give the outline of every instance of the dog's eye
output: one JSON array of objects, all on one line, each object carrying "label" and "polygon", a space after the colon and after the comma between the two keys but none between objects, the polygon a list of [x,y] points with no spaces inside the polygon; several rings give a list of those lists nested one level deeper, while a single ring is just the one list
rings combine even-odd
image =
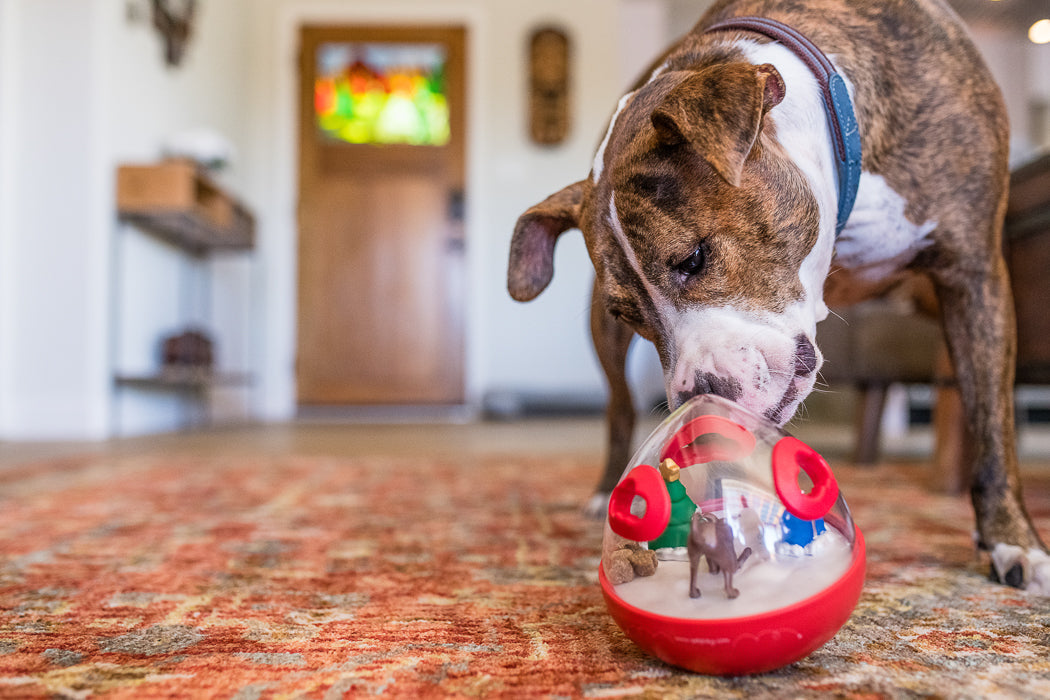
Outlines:
[{"label": "dog's eye", "polygon": [[692,276],[700,272],[704,265],[705,257],[702,248],[699,247],[691,254],[674,267],[676,271],[686,276]]}]

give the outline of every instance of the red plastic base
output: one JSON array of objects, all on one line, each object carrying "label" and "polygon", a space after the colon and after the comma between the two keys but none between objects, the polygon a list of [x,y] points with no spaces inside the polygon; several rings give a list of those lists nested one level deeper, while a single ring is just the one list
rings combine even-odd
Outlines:
[{"label": "red plastic base", "polygon": [[627,636],[644,650],[670,664],[703,674],[732,676],[767,672],[802,659],[832,638],[850,617],[860,597],[865,577],[865,544],[862,534],[858,528],[853,549],[853,559],[847,572],[832,585],[811,597],[787,607],[748,617],[707,620],[675,618],[654,614],[627,604],[619,598],[599,564],[599,579],[609,612]]}]

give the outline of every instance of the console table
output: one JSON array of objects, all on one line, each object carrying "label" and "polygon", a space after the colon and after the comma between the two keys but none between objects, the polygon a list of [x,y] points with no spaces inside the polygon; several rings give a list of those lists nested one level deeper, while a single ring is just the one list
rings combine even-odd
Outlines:
[{"label": "console table", "polygon": [[[184,253],[199,260],[221,251],[249,251],[254,248],[255,228],[254,217],[248,208],[217,184],[191,160],[173,159],[154,164],[118,166],[116,177],[116,200],[118,220],[136,230],[165,241]],[[208,367],[159,366],[154,373],[128,374],[116,369],[114,379],[117,386],[144,390],[186,393],[207,407],[208,392],[215,387],[245,385],[251,380],[247,373],[218,372]],[[116,317],[117,329],[121,320]]]}]

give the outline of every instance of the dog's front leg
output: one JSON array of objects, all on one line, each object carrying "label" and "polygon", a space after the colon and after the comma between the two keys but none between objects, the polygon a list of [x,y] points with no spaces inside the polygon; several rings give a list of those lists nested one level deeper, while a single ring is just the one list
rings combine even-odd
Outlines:
[{"label": "dog's front leg", "polygon": [[603,296],[595,283],[591,301],[591,335],[593,344],[607,381],[609,393],[606,415],[607,443],[606,464],[595,493],[586,510],[596,518],[604,515],[609,495],[617,483],[629,460],[636,415],[626,375],[627,354],[634,334],[630,328],[610,315],[603,301]]},{"label": "dog's front leg", "polygon": [[1050,594],[1050,561],[1024,507],[1016,451],[1013,392],[1016,345],[1013,306],[1007,270],[1001,255],[997,253],[975,265],[936,274],[935,279],[947,337],[973,442],[970,478],[971,494],[976,517],[979,545],[992,553],[993,574],[1002,582]]}]

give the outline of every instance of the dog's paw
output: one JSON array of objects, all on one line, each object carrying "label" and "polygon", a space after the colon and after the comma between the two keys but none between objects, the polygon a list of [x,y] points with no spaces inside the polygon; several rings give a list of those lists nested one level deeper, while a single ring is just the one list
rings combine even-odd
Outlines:
[{"label": "dog's paw", "polygon": [[997,544],[991,552],[992,568],[994,577],[1001,582],[1037,595],[1050,596],[1050,554],[1038,548],[1026,549],[1015,545]]},{"label": "dog's paw", "polygon": [[611,494],[606,492],[598,491],[585,503],[582,509],[582,513],[586,518],[594,520],[601,520],[605,518],[607,514],[609,501]]}]

